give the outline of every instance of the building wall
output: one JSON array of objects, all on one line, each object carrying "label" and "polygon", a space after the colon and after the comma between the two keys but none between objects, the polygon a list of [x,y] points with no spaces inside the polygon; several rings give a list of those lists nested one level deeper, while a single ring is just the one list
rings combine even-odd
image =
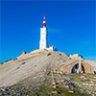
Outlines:
[{"label": "building wall", "polygon": [[47,38],[46,27],[44,27],[40,29],[40,49],[43,49],[47,47]]}]

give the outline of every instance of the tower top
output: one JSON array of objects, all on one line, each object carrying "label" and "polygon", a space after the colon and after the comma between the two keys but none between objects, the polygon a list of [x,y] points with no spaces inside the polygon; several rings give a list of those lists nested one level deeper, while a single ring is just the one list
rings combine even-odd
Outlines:
[{"label": "tower top", "polygon": [[45,17],[44,15],[43,20],[42,26],[45,27],[46,27],[46,22]]}]

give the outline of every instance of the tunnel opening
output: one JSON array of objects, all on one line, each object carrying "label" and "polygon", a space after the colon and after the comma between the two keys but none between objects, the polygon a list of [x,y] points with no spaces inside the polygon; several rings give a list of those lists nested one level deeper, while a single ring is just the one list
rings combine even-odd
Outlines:
[{"label": "tunnel opening", "polygon": [[[75,64],[72,69],[71,72],[72,73],[78,73],[79,65],[77,64]],[[83,65],[81,65],[81,72],[79,73],[85,73],[85,69]]]},{"label": "tunnel opening", "polygon": [[71,73],[77,73],[78,68],[78,64],[77,64],[73,66]]},{"label": "tunnel opening", "polygon": [[96,76],[96,68],[94,68],[94,73]]}]

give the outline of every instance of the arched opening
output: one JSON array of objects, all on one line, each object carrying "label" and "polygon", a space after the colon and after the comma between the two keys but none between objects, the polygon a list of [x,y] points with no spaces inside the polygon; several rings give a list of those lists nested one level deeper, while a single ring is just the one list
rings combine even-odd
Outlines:
[{"label": "arched opening", "polygon": [[94,68],[94,74],[96,74],[96,68]]},{"label": "arched opening", "polygon": [[[75,64],[72,69],[71,72],[72,73],[78,73],[78,71],[79,65],[77,64]],[[83,65],[81,65],[81,72],[79,73],[85,73],[85,69]]]},{"label": "arched opening", "polygon": [[82,73],[85,73],[85,69],[83,65],[82,66]]},{"label": "arched opening", "polygon": [[72,69],[71,72],[72,73],[77,73],[78,69],[78,64],[75,64]]}]

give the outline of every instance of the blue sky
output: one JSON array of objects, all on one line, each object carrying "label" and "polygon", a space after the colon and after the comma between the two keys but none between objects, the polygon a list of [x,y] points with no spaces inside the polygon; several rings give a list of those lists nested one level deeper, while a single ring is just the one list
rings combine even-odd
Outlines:
[{"label": "blue sky", "polygon": [[0,14],[0,22],[1,20],[0,27],[0,54],[0,62],[19,56],[23,50],[24,51],[31,52],[31,51],[39,48],[39,42],[40,36],[39,38],[40,32],[40,28],[42,24],[42,20],[43,16],[46,16],[46,19],[48,31],[48,41],[49,45],[53,45],[57,47],[58,51],[64,52],[68,54],[72,54],[77,53],[83,56],[85,59],[94,60],[96,61],[96,40],[95,19],[95,4],[95,0],[69,0],[63,0],[61,1],[57,0],[51,1],[49,0],[45,1],[35,0],[37,1],[29,0],[1,0],[0,5],[1,3]]}]

